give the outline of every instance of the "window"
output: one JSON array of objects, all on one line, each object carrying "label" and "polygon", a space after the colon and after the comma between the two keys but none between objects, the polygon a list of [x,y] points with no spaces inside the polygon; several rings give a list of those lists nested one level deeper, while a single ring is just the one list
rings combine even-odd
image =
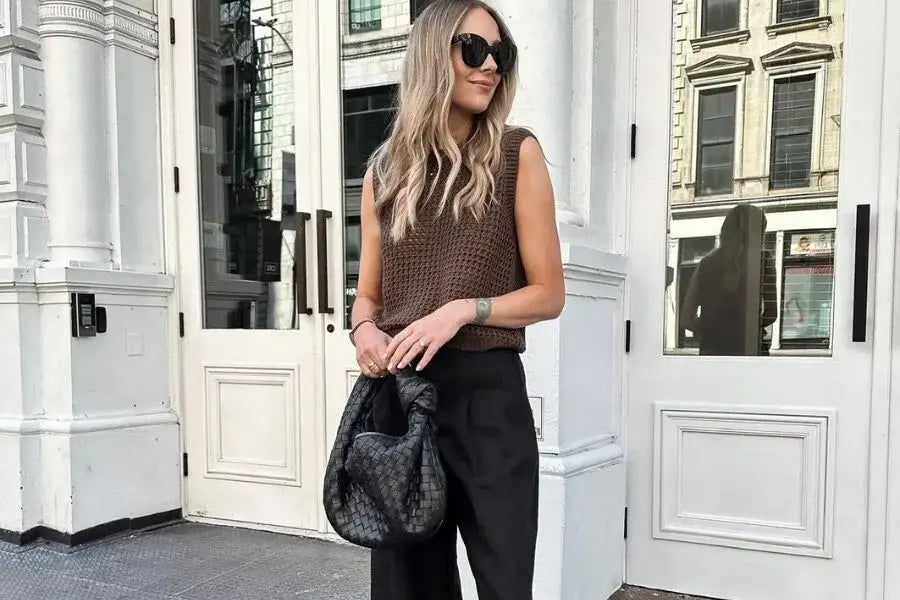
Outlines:
[{"label": "window", "polygon": [[381,0],[350,0],[349,8],[350,16],[350,29],[351,33],[355,33],[380,29],[381,27]]},{"label": "window", "polygon": [[815,75],[803,75],[777,80],[774,85],[771,154],[770,189],[784,189],[810,186],[810,177],[815,96]]},{"label": "window", "polygon": [[740,0],[703,0],[702,5],[702,27],[701,36],[707,36],[736,31],[739,29],[739,14]]},{"label": "window", "polygon": [[778,0],[777,5],[777,17],[776,22],[780,23],[794,21],[809,18],[819,17],[819,0]]},{"label": "window", "polygon": [[[716,236],[705,236],[707,237],[687,238],[681,239],[679,243],[678,284],[678,300],[675,314],[680,316],[688,289],[699,262],[716,247]],[[692,332],[683,327],[679,327],[678,338],[678,348],[697,348],[698,344]]]},{"label": "window", "polygon": [[781,318],[781,348],[828,348],[831,338],[834,277],[834,230],[788,231],[784,233],[784,253]]},{"label": "window", "polygon": [[362,182],[370,155],[387,138],[395,111],[393,100],[397,89],[395,85],[345,91],[343,97],[344,131],[344,191],[345,225],[345,328],[350,329],[350,314],[355,297],[358,280],[360,248],[360,211]]},{"label": "window", "polygon": [[730,87],[701,91],[699,95],[698,122],[697,195],[727,194],[733,192],[736,95],[736,87]]},{"label": "window", "polygon": [[344,179],[362,179],[365,173],[367,161],[372,152],[387,138],[391,121],[396,110],[392,103],[396,90],[396,86],[384,86],[380,87],[344,91]]},{"label": "window", "polygon": [[419,15],[425,7],[434,0],[410,0],[410,22],[413,22]]}]

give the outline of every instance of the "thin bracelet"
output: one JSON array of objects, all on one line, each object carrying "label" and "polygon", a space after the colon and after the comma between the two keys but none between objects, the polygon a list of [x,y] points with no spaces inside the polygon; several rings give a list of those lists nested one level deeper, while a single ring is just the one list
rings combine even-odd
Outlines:
[{"label": "thin bracelet", "polygon": [[375,324],[374,320],[370,318],[362,320],[353,327],[349,333],[349,337],[351,342],[355,347],[354,335],[359,328],[364,324],[368,322]]}]

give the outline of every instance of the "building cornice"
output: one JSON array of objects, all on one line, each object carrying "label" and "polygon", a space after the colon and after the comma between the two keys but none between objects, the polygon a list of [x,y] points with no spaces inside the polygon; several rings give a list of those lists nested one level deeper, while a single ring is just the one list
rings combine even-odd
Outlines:
[{"label": "building cornice", "polygon": [[40,5],[39,17],[40,21],[39,31],[41,38],[51,36],[74,37],[109,46],[117,46],[151,58],[156,58],[158,54],[157,16],[118,0],[106,0],[102,2],[94,0],[43,0]]}]

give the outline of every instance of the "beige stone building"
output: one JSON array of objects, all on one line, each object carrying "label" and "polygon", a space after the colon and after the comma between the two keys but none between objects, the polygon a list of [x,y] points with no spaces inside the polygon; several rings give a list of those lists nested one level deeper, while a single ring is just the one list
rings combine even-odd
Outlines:
[{"label": "beige stone building", "polygon": [[843,74],[844,7],[842,0],[674,0],[673,58],[669,270],[667,308],[666,349],[671,352],[691,351],[693,334],[679,325],[677,316],[693,271],[700,258],[714,248],[725,212],[736,204],[750,202],[765,210],[767,220],[766,248],[776,259],[779,318],[765,335],[773,350],[826,352],[830,344],[835,212],[837,201]]}]

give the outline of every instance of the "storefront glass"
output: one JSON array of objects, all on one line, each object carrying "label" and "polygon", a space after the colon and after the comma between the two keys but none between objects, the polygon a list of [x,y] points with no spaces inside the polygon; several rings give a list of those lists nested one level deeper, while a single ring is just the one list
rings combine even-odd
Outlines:
[{"label": "storefront glass", "polygon": [[[826,28],[803,20],[796,6],[774,9],[771,3],[691,2],[676,1],[672,68],[669,195],[664,348],[665,353],[747,356],[830,353],[832,336],[835,226],[837,217],[843,74],[843,17],[831,15]],[[791,36],[781,35],[781,27],[790,22]]]},{"label": "storefront glass", "polygon": [[305,250],[296,232],[305,225],[296,212],[293,94],[292,10],[289,3],[277,3],[272,0],[205,0],[196,2],[198,117],[203,273],[204,328],[295,328],[300,303],[305,303],[305,286],[301,286],[303,273],[295,268],[295,257]]}]

